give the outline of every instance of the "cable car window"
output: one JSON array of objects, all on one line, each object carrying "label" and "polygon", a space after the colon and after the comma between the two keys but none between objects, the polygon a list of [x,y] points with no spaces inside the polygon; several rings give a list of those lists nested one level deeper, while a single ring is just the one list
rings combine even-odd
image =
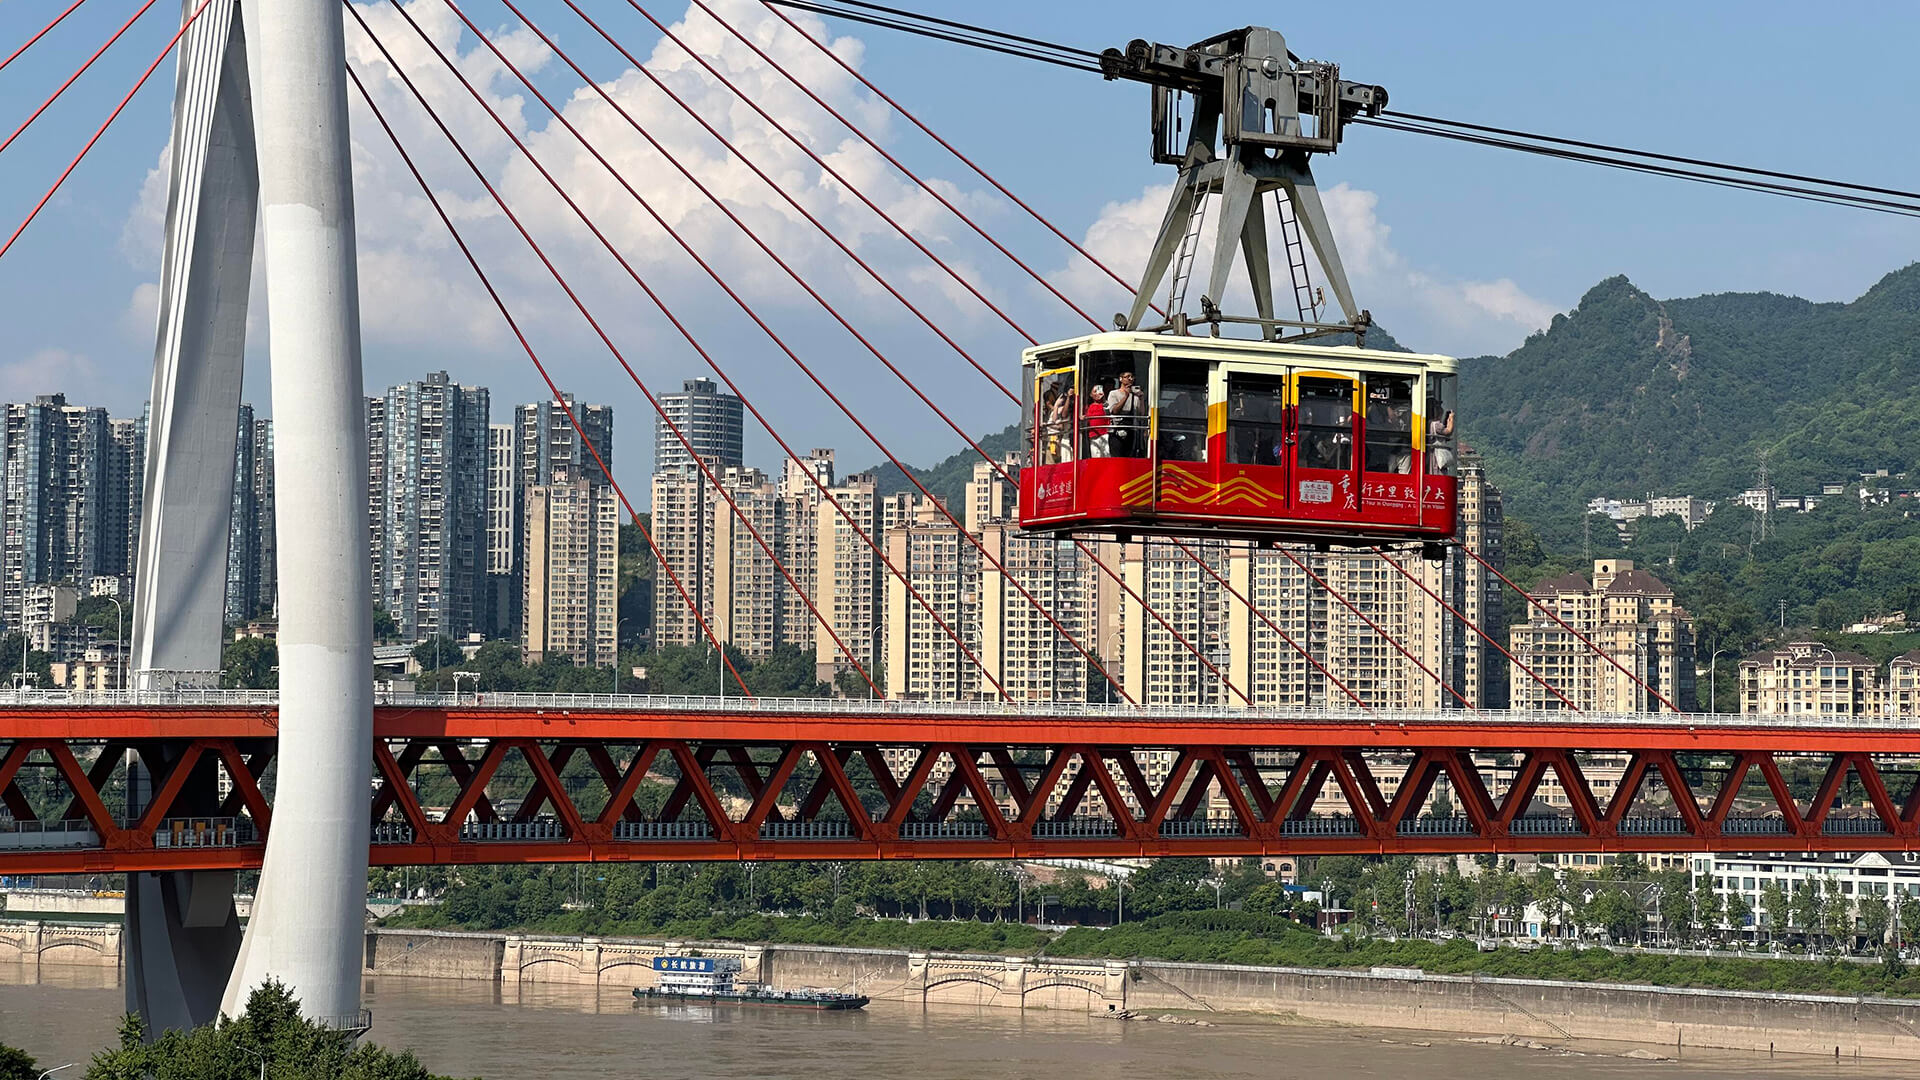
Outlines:
[{"label": "cable car window", "polygon": [[1147,353],[1125,351],[1097,351],[1088,353],[1082,358],[1081,457],[1135,456],[1116,452],[1115,442],[1131,442],[1132,427],[1119,441],[1112,436],[1117,421],[1111,405],[1124,375],[1133,387],[1143,384]]},{"label": "cable car window", "polygon": [[1427,376],[1427,455],[1426,470],[1430,475],[1451,476],[1455,474],[1455,375],[1429,372]]},{"label": "cable car window", "polygon": [[1365,467],[1368,472],[1399,474],[1410,474],[1413,470],[1413,429],[1414,377],[1373,374],[1367,378],[1367,408],[1365,430]]},{"label": "cable car window", "polygon": [[1284,464],[1284,431],[1286,400],[1286,382],[1284,377],[1229,373],[1228,380],[1227,420],[1227,460],[1232,464],[1276,466]]},{"label": "cable car window", "polygon": [[1038,464],[1050,466],[1072,458],[1073,416],[1075,399],[1073,370],[1067,369],[1039,376],[1039,400],[1035,415],[1036,446],[1034,451]]},{"label": "cable car window", "polygon": [[1202,462],[1206,461],[1207,423],[1207,388],[1209,364],[1201,361],[1161,360],[1159,371],[1157,438],[1161,461]]},{"label": "cable car window", "polygon": [[1083,451],[1087,456],[1144,457],[1146,453],[1146,371],[1149,354],[1141,351],[1104,350],[1087,352],[1081,358],[1083,377],[1081,385],[1087,397],[1084,407],[1088,430],[1082,436],[1091,436],[1097,418],[1091,408],[1092,388],[1098,386],[1101,392],[1100,419],[1104,419],[1107,433],[1104,454],[1096,452],[1099,448],[1084,448],[1087,439],[1083,437]]},{"label": "cable car window", "polygon": [[1352,468],[1352,411],[1353,385],[1350,380],[1302,376],[1299,381],[1299,467],[1315,469],[1347,470]]}]

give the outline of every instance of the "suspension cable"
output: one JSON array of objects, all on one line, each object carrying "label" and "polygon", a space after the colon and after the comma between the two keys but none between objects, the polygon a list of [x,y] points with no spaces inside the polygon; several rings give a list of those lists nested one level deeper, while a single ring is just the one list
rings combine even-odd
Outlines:
[{"label": "suspension cable", "polygon": [[47,25],[3,60],[0,60],[0,70],[3,70],[22,54],[39,41],[61,23],[64,19],[85,2],[85,0],[75,0],[72,4],[63,10]]},{"label": "suspension cable", "polygon": [[[761,0],[769,10],[874,94],[1036,221],[1124,289],[1131,290],[1136,286],[1127,281],[957,148],[875,84],[864,74],[773,4],[780,0]],[[1164,316],[1168,313],[1155,303],[1152,309]]]},{"label": "suspension cable", "polygon": [[[1082,58],[1089,55],[1085,50],[1043,42],[1039,40],[909,13],[902,10],[864,4],[858,6],[905,16],[898,18],[847,10],[819,0],[773,0],[788,7],[909,33],[1015,57],[1097,74],[1101,69],[1096,62]],[[938,28],[942,26],[964,28],[964,33]]]},{"label": "suspension cable", "polygon": [[[648,213],[703,270],[775,344],[835,405],[888,459],[954,526],[980,553],[982,557],[992,564],[1055,629],[1077,648],[1104,677],[1107,673],[1097,658],[1080,643],[1058,620],[1054,614],[1046,609],[1018,579],[1011,574],[1001,562],[988,552],[978,538],[973,537],[945,505],[931,494],[920,481],[872,431],[819,377],[762,318],[686,240],[654,207],[629,185],[624,185]],[[489,47],[500,61],[558,117],[559,111],[498,49],[489,42]],[[416,25],[415,28],[447,65],[461,80],[471,94],[485,106],[484,100],[458,70]],[[516,144],[524,155],[538,167],[540,163],[489,107],[488,112]],[[573,200],[567,197],[556,181],[542,168],[542,172],[571,205]],[[619,172],[598,155],[596,150],[596,158],[616,176],[620,176]],[[583,144],[590,146],[570,124],[566,125]],[[448,0],[448,6],[458,12],[457,8]],[[482,41],[488,41],[483,34]],[[862,337],[863,344],[867,344]]]},{"label": "suspension cable", "polygon": [[[670,40],[694,57],[713,77],[724,85],[737,97],[752,108],[764,119],[825,170],[830,173],[898,232],[939,265],[951,276],[976,297],[982,295],[977,288],[960,276],[930,251],[906,230],[854,186],[835,170],[800,139],[788,128],[764,109],[754,100],[698,53],[686,45],[672,30],[655,18],[648,12],[635,0],[628,0],[629,4],[655,25]],[[830,305],[810,286],[793,271],[789,268],[785,262],[762,243],[760,245],[764,251],[793,276],[797,283],[822,303],[830,313],[873,353],[882,363],[926,404],[937,415],[976,452],[986,461],[988,465],[1006,481],[1012,484],[1012,478],[1001,464],[983,449],[975,440],[956,424],[923,392],[900,369],[881,354]],[[1134,600],[1142,606],[1143,610],[1164,628],[1177,641],[1190,652],[1231,690],[1244,701],[1250,705],[1251,701],[1242,689],[1234,685],[1229,677],[1223,672],[1197,647],[1190,642],[1171,625],[1158,610],[1136,591],[1119,575],[1093,552],[1082,540],[1074,539],[1074,544],[1084,554],[1104,573],[1117,584]],[[964,358],[984,377],[994,384],[1007,397],[1017,403],[1019,399],[1002,383],[976,361],[950,337],[929,322],[928,325],[948,344],[952,347]],[[813,95],[812,91],[803,85],[790,74],[786,73],[784,68],[780,68],[782,73],[800,89],[811,97],[853,130],[864,138],[864,134],[860,132],[823,101]],[[713,200],[718,207],[752,236],[754,234],[736,216],[707,190],[698,180],[689,176],[697,186]],[[669,88],[660,80],[654,77],[654,82],[684,109],[704,124],[706,124],[689,105]],[[1031,334],[1014,322],[996,307],[988,303],[990,307],[1004,320],[1018,332],[1029,341],[1037,343],[1037,339]],[[750,41],[736,31],[732,31],[736,37],[740,37],[759,55],[770,64],[779,68],[775,62]],[[888,160],[928,190],[932,191],[931,187],[927,185],[888,154]],[[644,66],[638,64],[637,60],[621,46],[608,37],[610,43],[628,59],[633,62],[644,71]],[[733,145],[723,137],[709,125],[704,125],[737,155],[746,160]],[[571,0],[567,0],[568,4],[585,20],[597,30],[601,29],[584,15]],[[811,215],[794,203],[797,209],[824,231],[824,227]],[[1191,551],[1176,541],[1176,545],[1189,557],[1202,562]],[[721,22],[723,26],[727,25],[723,20],[719,20],[719,16],[703,6],[703,10],[707,10],[709,15]],[[774,183],[770,178],[766,178],[764,173],[759,174],[779,191],[779,185]],[[950,203],[941,198],[942,203],[953,209]],[[898,296],[898,292],[889,286],[889,291]],[[918,309],[908,305],[911,310],[918,314]],[[856,258],[856,261],[860,261],[864,268],[865,262]],[[955,209],[954,213],[959,214],[959,210]],[[960,215],[964,221],[966,215]],[[602,36],[607,37],[602,29]],[[999,248],[1005,253],[1006,248]],[[882,148],[881,153],[887,154]],[[979,226],[974,226],[977,232]],[[683,175],[687,171],[682,169]],[[1242,597],[1243,601],[1250,603]],[[513,6],[508,0],[509,6]],[[1015,259],[1016,264],[1020,260]],[[919,481],[915,480],[916,486]],[[643,135],[647,134],[642,130]],[[935,196],[939,197],[936,191]],[[794,202],[789,198],[790,203]],[[983,236],[987,235],[982,231]],[[995,242],[996,247],[1000,246]]]},{"label": "suspension cable", "polygon": [[[972,449],[981,456],[1002,479],[1009,483],[1014,482],[1003,465],[984,450],[973,437],[960,427],[911,379],[896,365],[883,354],[787,262],[767,245],[757,233],[740,218],[700,180],[648,132],[621,106],[602,91],[602,96],[644,138],[725,215],[731,220],[767,255],[851,334]],[[935,324],[865,261],[856,254],[815,216],[803,206],[765,172],[676,93],[634,57],[621,45],[575,6],[571,0],[567,0],[569,6],[639,70],[647,74],[655,84],[764,181],[790,205],[845,252],[891,294],[897,298],[943,340],[985,377],[999,385],[987,371],[949,335]],[[1191,652],[1241,698],[1250,701],[1198,648],[1188,641],[1155,609],[1101,559],[1083,542],[1075,539],[1074,544],[1091,562],[1124,590],[1137,602],[1178,641]],[[584,78],[585,74],[549,37],[509,0],[503,0],[531,29]],[[798,144],[798,140],[776,120],[762,111],[763,116]],[[610,165],[608,167],[636,199],[641,198]],[[745,97],[737,88],[728,83],[735,93]],[[715,72],[715,76],[725,81],[725,77]],[[1002,392],[1012,394],[1002,386]],[[1009,576],[1019,588],[1018,581]],[[589,79],[589,84],[598,85]]]},{"label": "suspension cable", "polygon": [[[638,273],[605,235],[551,175],[549,171],[522,145],[520,148],[562,199],[608,252],[622,267],[656,307],[714,372],[741,401],[759,424],[808,478],[819,492],[827,504],[831,505],[852,530],[874,553],[884,567],[897,578],[913,597],[1003,698],[1010,698],[1002,683],[967,644],[961,636],[888,557],[885,551],[869,533],[861,528],[859,524],[813,469],[809,466],[719,364],[709,352]],[[578,131],[538,90],[527,84],[556,117],[614,178],[636,198],[640,197],[623,175],[608,162],[595,146],[586,140]],[[499,56],[490,39],[455,6],[454,11],[482,41]],[[637,375],[616,349],[612,351],[632,379],[645,390]],[[806,597],[806,593],[795,584],[795,590],[819,618],[818,611]],[[829,626],[826,631],[838,642],[837,633]],[[502,61],[513,71],[512,65],[501,56]],[[588,78],[588,83],[598,88],[598,83]],[[528,22],[529,27],[540,33],[537,27]],[[617,110],[621,107],[609,100]],[[876,695],[884,696],[876,687]],[[568,57],[567,62],[573,67],[572,61]],[[560,54],[556,45],[555,52]]]},{"label": "suspension cable", "polygon": [[754,696],[705,620],[669,561],[616,482],[600,453],[586,433],[576,415],[468,245],[354,70],[349,64],[347,74],[464,256],[556,401],[567,415],[569,422],[647,542],[656,559],[715,646],[722,663],[748,698]]},{"label": "suspension cable", "polygon": [[[71,175],[146,82],[205,9],[211,0],[202,0],[142,73],[135,83],[31,211],[0,248],[0,258],[4,256]],[[149,0],[108,42],[109,46],[156,1]],[[79,70],[84,71],[108,46],[103,46]],[[54,98],[76,79],[81,72],[77,72],[55,93]],[[54,99],[50,98],[33,116],[38,116]],[[8,145],[25,128],[24,124],[7,141]]]},{"label": "suspension cable", "polygon": [[[999,681],[958,634],[921,593],[890,560],[883,549],[870,534],[863,530],[851,514],[819,477],[806,463],[752,401],[737,385],[709,352],[665,303],[659,295],[638,273],[599,228],[558,183],[538,160],[533,158],[525,146],[520,146],[522,150],[575,214],[604,247],[609,252],[656,307],[732,392],[741,398],[743,406],[750,411],[759,424],[811,481],[827,503],[831,505],[853,531],[874,553],[885,567],[891,572],[969,659],[1004,698],[1007,692]],[[582,136],[562,114],[555,110],[555,115],[596,159],[638,200],[638,195],[622,175],[610,165],[595,147]],[[645,392],[645,388],[637,374],[610,342],[609,347],[633,381]],[[489,48],[493,49],[493,43],[455,7],[455,12]],[[831,627],[827,627],[827,633],[838,641],[837,635]],[[541,101],[551,110],[553,104],[542,96]],[[805,601],[807,595],[795,584],[796,590]],[[589,85],[599,86],[593,80],[587,79]],[[807,601],[809,608],[813,608],[812,601]],[[610,101],[617,110],[618,105]],[[534,90],[536,96],[540,96],[538,91]]]},{"label": "suspension cable", "polygon": [[[866,669],[851,652],[750,518],[739,506],[730,490],[713,473],[709,464],[700,456],[648,388],[639,379],[620,351],[538,244],[461,145],[404,71],[400,70],[384,43],[375,38],[374,42],[383,56],[430,116],[527,243],[596,334],[635,381],[650,404],[680,440],[686,451],[789,585],[801,599],[843,655],[878,697],[883,695]],[[374,35],[356,10],[353,15],[370,37]]]},{"label": "suspension cable", "polygon": [[[114,44],[152,7],[156,0],[147,0],[108,40],[97,49],[24,121],[0,144],[0,152],[4,152],[16,139],[44,113]],[[182,24],[182,34],[185,29],[191,22]],[[27,46],[22,46],[20,51],[24,51]]]}]

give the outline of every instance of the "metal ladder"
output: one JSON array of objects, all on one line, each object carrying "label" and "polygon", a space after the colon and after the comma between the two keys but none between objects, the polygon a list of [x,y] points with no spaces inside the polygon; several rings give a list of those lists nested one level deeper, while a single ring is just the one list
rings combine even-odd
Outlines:
[{"label": "metal ladder", "polygon": [[1318,322],[1319,303],[1316,298],[1309,274],[1302,236],[1291,200],[1284,190],[1276,190],[1275,194],[1284,249],[1287,257],[1300,322]]},{"label": "metal ladder", "polygon": [[1169,318],[1184,312],[1188,284],[1197,254],[1199,239],[1204,227],[1209,195],[1204,191],[1196,194],[1194,207],[1189,217],[1186,231],[1177,254],[1169,289],[1167,311]]}]

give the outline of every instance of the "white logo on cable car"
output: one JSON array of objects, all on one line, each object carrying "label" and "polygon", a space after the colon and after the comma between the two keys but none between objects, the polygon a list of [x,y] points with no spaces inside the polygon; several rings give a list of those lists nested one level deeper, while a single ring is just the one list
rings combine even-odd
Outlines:
[{"label": "white logo on cable car", "polygon": [[1333,486],[1331,482],[1325,481],[1301,481],[1299,485],[1299,501],[1303,503],[1327,504],[1333,502]]},{"label": "white logo on cable car", "polygon": [[1072,491],[1072,485],[1070,481],[1058,481],[1058,482],[1038,484],[1036,492],[1037,497],[1044,500],[1070,495]]}]

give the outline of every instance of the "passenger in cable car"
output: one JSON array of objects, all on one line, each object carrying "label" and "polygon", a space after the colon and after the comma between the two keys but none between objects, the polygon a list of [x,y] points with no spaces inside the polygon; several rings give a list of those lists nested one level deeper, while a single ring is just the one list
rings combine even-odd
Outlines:
[{"label": "passenger in cable car", "polygon": [[1059,463],[1066,459],[1065,451],[1069,443],[1072,423],[1073,395],[1064,388],[1058,388],[1053,391],[1047,411],[1047,463]]},{"label": "passenger in cable car", "polygon": [[1413,457],[1412,443],[1413,425],[1411,378],[1387,376],[1369,378],[1366,442],[1366,467],[1368,472],[1406,475],[1412,473]]},{"label": "passenger in cable car", "polygon": [[1086,457],[1107,458],[1110,453],[1110,435],[1111,423],[1105,408],[1105,391],[1102,385],[1094,385],[1090,392],[1088,403],[1084,411]]},{"label": "passenger in cable car", "polygon": [[1145,446],[1143,417],[1145,413],[1143,395],[1136,385],[1133,371],[1121,371],[1116,388],[1107,396],[1105,407],[1112,424],[1109,442],[1111,455],[1115,457],[1144,457]]},{"label": "passenger in cable car", "polygon": [[1428,471],[1431,475],[1450,476],[1454,474],[1455,454],[1452,445],[1454,429],[1454,413],[1447,411],[1443,420],[1436,419],[1431,422],[1429,430],[1429,454]]}]

